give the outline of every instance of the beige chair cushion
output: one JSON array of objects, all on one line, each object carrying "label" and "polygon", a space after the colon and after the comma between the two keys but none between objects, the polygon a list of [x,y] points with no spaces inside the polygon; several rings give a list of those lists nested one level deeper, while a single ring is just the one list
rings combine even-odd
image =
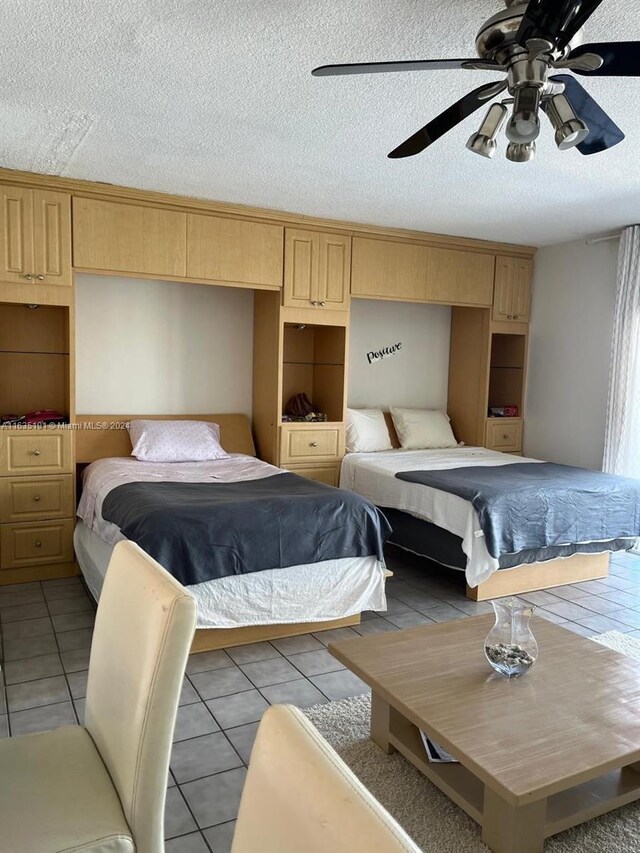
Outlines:
[{"label": "beige chair cushion", "polygon": [[0,740],[0,849],[5,853],[59,853],[69,851],[76,853],[134,853],[135,846],[121,806],[106,769],[89,734],[81,727],[68,726],[53,731]]},{"label": "beige chair cushion", "polygon": [[232,849],[233,853],[340,853],[421,853],[405,832],[368,791],[300,711],[292,706],[273,706],[263,716],[251,756],[248,774],[242,797]]}]

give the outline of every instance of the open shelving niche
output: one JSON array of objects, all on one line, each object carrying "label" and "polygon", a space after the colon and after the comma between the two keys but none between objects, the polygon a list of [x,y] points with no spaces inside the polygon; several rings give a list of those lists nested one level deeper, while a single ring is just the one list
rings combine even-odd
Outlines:
[{"label": "open shelving niche", "polygon": [[317,410],[326,414],[329,422],[340,423],[345,419],[345,372],[347,337],[347,329],[343,326],[316,325],[285,323],[283,330],[282,398],[282,415],[290,398],[299,393],[305,393]]},{"label": "open shelving niche", "polygon": [[493,332],[491,342],[488,407],[518,406],[518,417],[522,417],[524,400],[525,374],[527,350],[527,340],[525,334],[509,334]]},{"label": "open shelving niche", "polygon": [[70,364],[70,321],[69,308],[64,306],[32,305],[13,303],[0,303],[0,414],[22,415],[33,410],[56,409],[68,419],[71,413]]}]

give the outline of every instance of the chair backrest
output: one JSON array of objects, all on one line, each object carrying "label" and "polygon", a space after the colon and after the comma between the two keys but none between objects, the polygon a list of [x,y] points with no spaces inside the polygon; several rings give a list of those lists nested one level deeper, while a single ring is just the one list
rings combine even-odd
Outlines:
[{"label": "chair backrest", "polygon": [[262,719],[253,749],[240,807],[231,853],[263,853],[268,850],[283,853],[352,853],[357,850],[372,853],[419,853],[419,849],[405,832],[368,791],[302,713],[294,707],[282,705],[268,709]]},{"label": "chair backrest", "polygon": [[136,845],[140,853],[160,853],[164,850],[163,829],[164,807],[172,737],[185,668],[196,625],[196,603],[177,581],[135,544],[123,541],[117,544],[112,555],[99,602],[91,651],[85,713],[85,726],[95,743],[117,790]]}]

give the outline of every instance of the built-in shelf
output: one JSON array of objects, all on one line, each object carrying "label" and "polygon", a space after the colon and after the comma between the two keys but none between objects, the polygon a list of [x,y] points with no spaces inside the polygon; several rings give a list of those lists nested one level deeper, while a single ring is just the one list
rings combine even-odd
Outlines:
[{"label": "built-in shelf", "polygon": [[342,326],[290,324],[286,323],[283,330],[282,409],[283,414],[290,398],[300,393],[304,393],[314,405],[316,410],[327,415],[330,422],[339,424],[344,418],[345,363],[346,351],[346,328]]},{"label": "built-in shelf", "polygon": [[523,409],[524,382],[526,358],[526,335],[520,334],[492,333],[491,340],[488,407],[517,406],[520,414]]},{"label": "built-in shelf", "polygon": [[35,307],[13,303],[0,303],[0,414],[22,415],[34,410],[53,409],[67,416],[71,408],[71,391],[69,384],[70,337],[69,332],[69,308],[62,306],[43,306]]}]

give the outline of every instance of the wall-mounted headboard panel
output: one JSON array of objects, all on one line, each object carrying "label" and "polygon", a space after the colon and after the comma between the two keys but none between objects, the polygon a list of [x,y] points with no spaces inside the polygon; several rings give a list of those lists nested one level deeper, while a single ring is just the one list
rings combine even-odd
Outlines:
[{"label": "wall-mounted headboard panel", "polygon": [[77,415],[77,424],[82,425],[76,433],[76,463],[89,463],[101,458],[130,456],[132,447],[125,424],[134,419],[175,420],[197,420],[217,423],[220,427],[222,447],[229,453],[243,453],[255,457],[255,451],[250,422],[246,415],[240,414],[174,415],[170,414],[144,415],[105,415]]}]

